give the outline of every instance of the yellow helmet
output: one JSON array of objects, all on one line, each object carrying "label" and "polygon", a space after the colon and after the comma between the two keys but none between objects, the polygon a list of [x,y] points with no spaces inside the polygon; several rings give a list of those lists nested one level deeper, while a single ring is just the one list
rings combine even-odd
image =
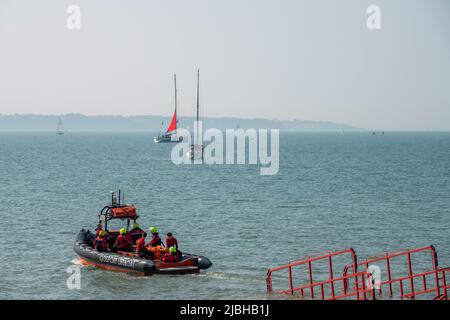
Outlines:
[{"label": "yellow helmet", "polygon": [[99,232],[99,236],[105,236],[106,234],[107,233],[103,230],[100,230]]},{"label": "yellow helmet", "polygon": [[176,247],[170,247],[169,250],[170,253],[175,253],[178,251],[174,248]]},{"label": "yellow helmet", "polygon": [[149,228],[152,234],[158,233],[158,229],[155,227],[151,227]]},{"label": "yellow helmet", "polygon": [[125,228],[121,228],[119,231],[119,232],[121,235],[126,234],[126,229]]},{"label": "yellow helmet", "polygon": [[139,228],[139,224],[138,223],[134,223],[133,226],[133,228]]}]

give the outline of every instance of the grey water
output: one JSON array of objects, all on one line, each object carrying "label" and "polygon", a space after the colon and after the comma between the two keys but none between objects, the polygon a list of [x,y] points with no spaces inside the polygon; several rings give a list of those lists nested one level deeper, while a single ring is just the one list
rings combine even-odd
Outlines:
[{"label": "grey water", "polygon": [[[354,248],[360,259],[387,251],[433,245],[437,248],[440,267],[450,266],[450,133],[390,133],[373,135],[369,133],[282,133],[280,137],[280,169],[276,176],[261,176],[259,165],[175,165],[170,161],[171,144],[153,144],[153,134],[137,133],[70,133],[60,136],[52,133],[0,133],[0,198],[1,202],[0,299],[9,299],[264,299],[273,297],[266,294],[266,273],[269,268],[321,252]],[[100,270],[90,267],[81,267],[81,288],[72,290],[65,285],[68,278],[67,268],[79,264],[73,249],[74,238],[81,228],[94,228],[101,208],[109,202],[111,190],[120,187],[125,193],[126,202],[136,204],[142,227],[157,226],[162,234],[171,231],[178,239],[182,251],[203,255],[212,259],[213,267],[197,275],[140,277]]]}]

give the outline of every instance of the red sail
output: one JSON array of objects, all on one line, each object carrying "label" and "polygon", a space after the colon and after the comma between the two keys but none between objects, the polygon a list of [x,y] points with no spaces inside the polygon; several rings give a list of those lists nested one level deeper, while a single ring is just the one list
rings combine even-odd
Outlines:
[{"label": "red sail", "polygon": [[175,111],[171,122],[167,130],[167,132],[171,132],[175,130],[176,130],[177,126],[177,120],[176,111]]}]

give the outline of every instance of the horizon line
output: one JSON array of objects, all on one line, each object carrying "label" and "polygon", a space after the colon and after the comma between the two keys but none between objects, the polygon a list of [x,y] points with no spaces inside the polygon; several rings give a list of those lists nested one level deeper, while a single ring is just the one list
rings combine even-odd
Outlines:
[{"label": "horizon line", "polygon": [[[389,132],[450,132],[450,129],[377,129],[363,128],[349,124],[335,122],[328,120],[313,120],[305,119],[301,120],[296,118],[292,119],[286,119],[258,117],[253,118],[234,116],[203,116],[203,118],[210,119],[226,119],[249,120],[253,121],[258,120],[289,122],[311,122],[346,126],[356,131]],[[170,118],[172,115],[141,114],[130,115],[118,114],[91,114],[75,113],[54,114],[56,113],[49,114],[41,113],[0,113],[0,117],[5,116],[40,116],[47,117],[45,116],[54,117],[75,116],[90,117],[120,117],[124,118],[141,117],[153,117]],[[20,130],[0,130],[0,132],[44,132],[47,130],[28,130],[24,131]],[[330,132],[329,130],[285,130],[283,131],[298,132]],[[190,115],[188,116],[179,116],[179,118],[195,118],[195,115]],[[129,132],[147,132],[143,130],[126,130]],[[90,130],[77,130],[71,132],[90,132]],[[92,130],[92,132],[104,132],[100,130]],[[338,131],[340,130],[332,130],[331,132]],[[103,131],[106,132],[115,132],[113,131]]]},{"label": "horizon line", "polygon": [[[253,118],[234,116],[202,116],[202,118],[217,119],[228,119],[251,120],[261,120],[276,121],[297,122],[295,121],[304,122],[310,122],[325,123],[345,126],[360,130],[369,130],[355,125],[337,122],[330,120],[324,120],[296,119],[298,118],[290,119],[270,118],[261,116]],[[6,114],[0,113],[0,116],[51,116],[58,117],[75,115],[87,117],[122,117],[126,118],[137,117],[171,117],[171,115],[140,114],[131,115],[117,114],[93,114],[89,115],[81,113],[72,113],[56,114],[34,113],[22,113]],[[194,118],[197,116],[193,115],[183,116],[184,115],[176,115],[180,118]]]}]

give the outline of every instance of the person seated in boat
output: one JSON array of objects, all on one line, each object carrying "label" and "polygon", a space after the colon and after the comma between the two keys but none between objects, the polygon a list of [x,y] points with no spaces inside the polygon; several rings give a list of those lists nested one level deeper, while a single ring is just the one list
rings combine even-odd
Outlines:
[{"label": "person seated in boat", "polygon": [[131,229],[129,233],[132,239],[134,245],[136,243],[138,239],[140,239],[144,231],[140,228],[138,223],[134,223],[133,225],[133,229]]},{"label": "person seated in boat", "polygon": [[136,244],[136,253],[139,257],[153,260],[154,258],[154,254],[153,252],[148,250],[145,245],[145,238],[147,235],[147,233],[145,231],[137,241]]},{"label": "person seated in boat", "polygon": [[144,257],[145,253],[148,251],[146,247],[145,246],[145,238],[147,235],[147,234],[145,231],[137,241],[136,244],[136,254],[141,257]]},{"label": "person seated in boat", "polygon": [[104,230],[100,230],[95,240],[94,241],[94,248],[99,252],[103,252],[107,251],[107,246],[106,233]]},{"label": "person seated in boat", "polygon": [[163,262],[174,263],[178,262],[180,259],[179,255],[177,253],[177,249],[173,247],[170,247],[169,250],[169,254],[164,256],[162,259]]},{"label": "person seated in boat", "polygon": [[163,242],[162,242],[160,237],[159,236],[158,231],[156,227],[150,227],[150,230],[152,234],[152,238],[148,244],[148,246],[155,247],[159,246],[163,246]]},{"label": "person seated in boat", "polygon": [[167,236],[165,242],[166,244],[166,248],[174,247],[177,251],[178,250],[178,246],[177,239],[174,237],[173,236],[171,232],[170,232],[165,236]]},{"label": "person seated in boat", "polygon": [[116,240],[115,245],[115,250],[120,251],[128,251],[126,252],[132,251],[131,237],[130,236],[127,232],[125,228],[121,228],[119,231],[119,234]]},{"label": "person seated in boat", "polygon": [[135,242],[134,241],[130,233],[128,231],[125,235],[126,241],[130,244],[130,248],[133,249],[133,246]]},{"label": "person seated in boat", "polygon": [[97,237],[99,234],[99,232],[103,230],[102,227],[103,226],[99,223],[96,227],[95,230]]}]

